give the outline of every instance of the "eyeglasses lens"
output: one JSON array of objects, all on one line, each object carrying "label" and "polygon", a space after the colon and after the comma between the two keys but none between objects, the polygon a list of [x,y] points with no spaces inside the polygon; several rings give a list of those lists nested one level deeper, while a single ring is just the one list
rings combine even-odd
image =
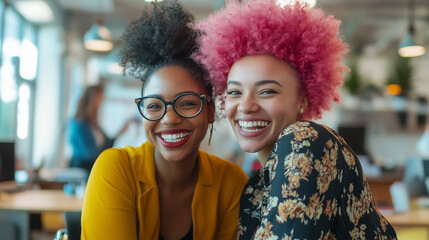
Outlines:
[{"label": "eyeglasses lens", "polygon": [[200,111],[202,107],[202,101],[198,96],[194,95],[184,95],[177,99],[174,105],[174,106],[176,110],[181,116],[186,117],[192,117],[197,115]]},{"label": "eyeglasses lens", "polygon": [[[176,111],[180,116],[185,117],[194,117],[199,114],[202,108],[202,100],[196,95],[183,95],[176,99],[173,104]],[[164,102],[157,98],[145,98],[140,104],[140,109],[142,114],[148,119],[153,120],[161,118],[163,115],[165,110],[165,106]]]}]

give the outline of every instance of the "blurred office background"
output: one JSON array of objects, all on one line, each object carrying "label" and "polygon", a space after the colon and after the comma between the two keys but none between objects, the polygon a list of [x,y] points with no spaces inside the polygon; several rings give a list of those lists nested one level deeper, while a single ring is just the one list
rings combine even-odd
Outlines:
[{"label": "blurred office background", "polygon": [[[115,134],[127,119],[139,117],[132,99],[140,95],[140,81],[122,75],[122,70],[117,63],[117,57],[120,47],[116,43],[126,24],[138,16],[143,8],[151,6],[144,0],[1,0],[0,5],[0,52],[1,56],[0,95],[0,141],[15,141],[17,166],[28,170],[42,166],[49,169],[67,166],[70,154],[65,136],[67,120],[74,114],[79,96],[86,86],[97,84],[104,78],[106,89],[106,94],[102,109],[102,126],[108,134]],[[413,26],[415,41],[423,47],[429,47],[429,0],[387,0],[383,1],[319,0],[314,4],[342,20],[341,32],[350,46],[351,51],[345,63],[353,69],[345,75],[346,85],[342,90],[342,102],[320,121],[338,130],[340,126],[361,128],[362,148],[381,164],[391,167],[404,164],[408,156],[417,156],[416,143],[422,134],[428,110],[427,103],[429,91],[429,57],[427,53],[422,56],[398,59],[398,47],[409,31],[409,25]],[[111,34],[112,49],[105,51],[96,51],[85,49],[84,36],[96,23],[102,23]],[[199,20],[223,6],[223,0],[180,0]],[[145,139],[139,122],[135,122],[121,139],[116,142],[117,146],[138,145]],[[226,124],[222,124],[214,134],[225,134]]]},{"label": "blurred office background", "polygon": [[[14,142],[15,168],[32,174],[35,169],[40,169],[48,178],[55,169],[67,168],[71,155],[66,136],[66,123],[75,113],[78,100],[85,87],[103,82],[106,88],[100,119],[102,128],[112,137],[129,119],[135,119],[125,134],[115,142],[115,146],[139,145],[145,141],[144,133],[140,118],[133,99],[140,96],[140,81],[123,75],[117,57],[120,47],[116,43],[127,23],[138,16],[143,8],[149,8],[151,3],[141,0],[0,0],[0,142]],[[406,166],[408,159],[424,158],[417,147],[428,123],[429,71],[429,0],[319,0],[313,4],[342,20],[341,32],[351,47],[345,63],[352,71],[345,74],[345,86],[341,89],[342,102],[337,104],[318,121],[338,130],[362,158],[366,175],[379,178],[382,171],[393,171]],[[214,139],[210,147],[205,140],[201,148],[241,164],[247,172],[251,171],[254,155],[246,155],[241,152],[226,122],[219,122],[215,124]],[[178,0],[193,13],[198,21],[224,5],[224,0]],[[86,41],[94,38],[95,23],[101,25],[101,31],[108,31],[106,38],[114,44],[103,51],[90,49]],[[400,57],[398,51],[399,46],[410,45],[409,36],[420,46],[418,56]],[[402,179],[400,175],[392,179]]]}]

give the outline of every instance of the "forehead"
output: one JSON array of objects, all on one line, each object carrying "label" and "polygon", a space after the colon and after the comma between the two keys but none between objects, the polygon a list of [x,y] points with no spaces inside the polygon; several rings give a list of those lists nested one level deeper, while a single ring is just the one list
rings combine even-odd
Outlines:
[{"label": "forehead", "polygon": [[275,80],[282,85],[286,84],[291,85],[289,84],[300,85],[299,75],[298,71],[285,61],[269,55],[250,55],[244,57],[240,59],[232,65],[231,69],[228,75],[228,81],[231,80],[237,81],[244,84],[249,83],[253,83],[257,81],[266,80]]},{"label": "forehead", "polygon": [[173,97],[180,93],[185,92],[189,92],[204,93],[204,85],[200,82],[193,76],[183,67],[179,66],[167,66],[161,68],[155,72],[149,77],[148,81],[145,85],[143,95],[152,95],[171,96]]}]

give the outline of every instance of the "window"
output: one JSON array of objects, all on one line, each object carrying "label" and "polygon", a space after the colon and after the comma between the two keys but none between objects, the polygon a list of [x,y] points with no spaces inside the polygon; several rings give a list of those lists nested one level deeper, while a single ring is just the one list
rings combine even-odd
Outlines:
[{"label": "window", "polygon": [[20,19],[18,14],[10,8],[6,8],[4,12],[4,22],[5,22],[3,30],[1,65],[0,70],[0,139],[12,141],[15,139],[16,119],[16,108],[18,97],[18,81],[17,77],[20,47]]},{"label": "window", "polygon": [[29,129],[30,117],[32,112],[33,106],[31,103],[33,103],[32,93],[34,92],[34,81],[36,77],[37,72],[37,68],[38,50],[36,46],[36,30],[29,23],[25,23],[23,30],[23,37],[21,43],[20,50],[19,73],[19,79],[21,80],[19,84],[18,96],[17,115],[17,135],[19,139],[27,139],[29,136]]},{"label": "window", "polygon": [[31,164],[32,144],[32,121],[34,113],[34,101],[35,83],[37,75],[38,63],[37,31],[36,27],[25,20],[11,6],[4,6],[4,2],[0,0],[0,22],[5,23],[0,25],[0,141],[8,141],[15,142],[16,157],[25,165]]},{"label": "window", "polygon": [[3,1],[0,1],[0,55],[1,57],[1,52],[2,40],[3,26],[4,9],[4,5]]}]

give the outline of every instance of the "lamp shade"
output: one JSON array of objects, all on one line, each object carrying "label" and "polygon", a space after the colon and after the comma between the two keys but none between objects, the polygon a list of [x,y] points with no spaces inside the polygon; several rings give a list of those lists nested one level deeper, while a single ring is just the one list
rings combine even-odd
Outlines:
[{"label": "lamp shade", "polygon": [[414,57],[423,55],[425,53],[425,49],[424,47],[417,44],[414,40],[413,32],[409,30],[399,45],[398,50],[399,55],[403,57]]},{"label": "lamp shade", "polygon": [[104,25],[97,23],[96,23],[92,25],[92,27],[85,33],[84,38],[84,44],[85,48],[92,51],[103,52],[112,50],[113,46],[113,44],[111,40],[111,36],[110,32]]}]

